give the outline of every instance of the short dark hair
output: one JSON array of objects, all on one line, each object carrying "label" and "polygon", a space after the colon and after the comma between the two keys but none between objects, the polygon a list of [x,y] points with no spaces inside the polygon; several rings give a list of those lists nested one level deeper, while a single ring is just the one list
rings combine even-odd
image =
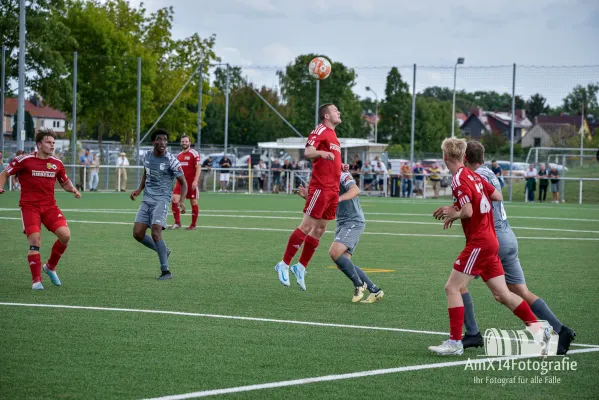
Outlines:
[{"label": "short dark hair", "polygon": [[152,142],[155,141],[157,136],[160,135],[165,135],[167,138],[168,140],[168,132],[164,129],[156,129],[156,130],[152,132],[151,139]]},{"label": "short dark hair", "polygon": [[183,138],[187,138],[191,140],[190,136],[186,134],[183,134],[180,139],[182,140]]},{"label": "short dark hair", "polygon": [[496,159],[492,159],[492,163],[494,163],[498,161]]},{"label": "short dark hair", "polygon": [[318,110],[318,116],[320,121],[322,121],[325,119],[325,115],[327,114],[329,105],[330,106],[334,104],[332,103],[326,103],[322,105],[321,105]]},{"label": "short dark hair", "polygon": [[35,143],[41,143],[44,138],[49,136],[53,138],[54,139],[56,139],[56,135],[54,131],[51,129],[45,128],[39,130],[35,137]]},{"label": "short dark hair", "polygon": [[467,142],[465,157],[469,163],[484,164],[484,154],[485,150],[483,145],[480,142],[472,141]]}]

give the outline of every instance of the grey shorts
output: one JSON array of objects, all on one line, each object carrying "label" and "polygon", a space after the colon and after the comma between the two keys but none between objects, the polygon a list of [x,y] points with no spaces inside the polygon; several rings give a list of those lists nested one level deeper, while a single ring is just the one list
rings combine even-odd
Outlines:
[{"label": "grey shorts", "polygon": [[497,236],[499,244],[499,250],[498,254],[502,264],[505,274],[505,279],[507,284],[524,284],[526,283],[524,275],[518,256],[518,242],[511,228],[509,231],[503,232],[497,232]]},{"label": "grey shorts", "polygon": [[336,226],[334,242],[338,242],[344,245],[348,248],[348,252],[353,255],[354,251],[365,228],[365,224],[350,222]]},{"label": "grey shorts", "polygon": [[551,183],[551,191],[552,193],[559,192],[559,191],[558,187],[559,183]]},{"label": "grey shorts", "polygon": [[415,189],[418,190],[423,190],[424,188],[424,180],[414,180]]},{"label": "grey shorts", "polygon": [[141,223],[145,224],[150,227],[153,225],[161,225],[165,229],[167,225],[167,220],[169,203],[165,202],[150,203],[143,201],[142,202],[139,208],[134,223]]}]

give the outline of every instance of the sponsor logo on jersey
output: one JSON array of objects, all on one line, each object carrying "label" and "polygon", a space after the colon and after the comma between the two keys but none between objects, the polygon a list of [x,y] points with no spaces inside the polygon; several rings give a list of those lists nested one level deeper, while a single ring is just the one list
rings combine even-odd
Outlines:
[{"label": "sponsor logo on jersey", "polygon": [[333,150],[340,152],[341,152],[341,150],[340,146],[336,145],[331,143],[330,145],[330,149]]},{"label": "sponsor logo on jersey", "polygon": [[32,174],[33,177],[38,177],[55,178],[56,172],[46,171],[40,171],[32,170],[31,174]]},{"label": "sponsor logo on jersey", "polygon": [[191,158],[188,156],[187,156],[183,159],[188,160]]},{"label": "sponsor logo on jersey", "polygon": [[184,161],[182,162],[180,162],[181,166],[188,166],[188,162]]}]

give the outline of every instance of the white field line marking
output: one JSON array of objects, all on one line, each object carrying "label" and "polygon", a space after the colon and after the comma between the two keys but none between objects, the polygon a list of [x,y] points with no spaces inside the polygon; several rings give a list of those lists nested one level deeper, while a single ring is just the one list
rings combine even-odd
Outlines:
[{"label": "white field line marking", "polygon": [[[405,233],[368,232],[364,232],[363,235],[390,236],[423,237],[457,238],[464,238],[464,235],[442,234],[427,234]],[[246,230],[251,231],[258,231],[285,232],[290,233],[293,229],[273,228],[251,227],[217,226],[197,225],[197,228],[208,229]],[[517,239],[530,240],[561,240],[584,241],[599,241],[599,238],[564,237],[547,237],[543,236],[539,237],[534,237],[518,236]],[[74,220],[68,219],[69,223],[103,224],[112,225],[130,225],[134,222],[99,221]],[[0,217],[0,220],[17,220],[21,221],[21,218],[15,217]],[[335,233],[332,231],[327,231],[324,233]]]},{"label": "white field line marking", "polygon": [[[291,214],[300,216],[304,214],[300,211],[266,210],[221,210],[201,209],[201,213],[231,213],[254,214],[260,214],[264,213],[271,214]],[[559,221],[593,222],[599,222],[599,219],[572,218],[552,217],[518,216],[510,215],[508,219],[531,219],[536,220]],[[60,209],[63,211],[70,212],[93,213],[133,214],[137,213],[137,209],[101,209]],[[383,212],[372,212],[365,210],[365,215],[401,216],[406,216],[423,217],[428,218],[432,217],[432,213],[405,213]],[[20,208],[0,208],[0,212],[6,212],[11,211],[20,212]]]},{"label": "white field line marking", "polygon": [[[297,325],[338,328],[355,329],[396,332],[446,336],[448,332],[442,332],[399,328],[356,325],[290,320],[254,317],[234,316],[215,314],[185,312],[160,310],[138,309],[106,307],[82,306],[47,304],[23,303],[0,302],[0,306],[30,307],[41,308],[53,308],[82,310],[105,311],[170,315],[223,319],[259,322],[266,322]],[[571,346],[576,346],[594,348],[599,350],[599,345],[583,344],[578,344],[572,343]]]},{"label": "white field line marking", "polygon": [[[292,380],[250,385],[219,389],[208,390],[176,395],[170,395],[148,399],[145,400],[179,400],[206,397],[227,394],[260,390],[302,385],[321,382],[326,382],[342,380],[365,377],[405,372],[452,367],[466,365],[472,365],[493,362],[500,362],[508,360],[534,358],[538,356],[512,356],[470,359],[466,360],[408,366],[392,368],[362,371],[351,373],[330,375]],[[594,352],[599,351],[599,348],[590,349],[572,350],[567,354],[576,354]]]},{"label": "white field line marking", "polygon": [[[289,217],[275,216],[251,215],[227,214],[204,214],[200,213],[198,217],[207,218],[233,218],[256,219],[264,220],[268,219],[283,220],[289,220]],[[599,233],[597,230],[573,230],[557,228],[525,227],[511,226],[512,229],[543,231],[570,232],[571,233]],[[440,222],[401,221],[383,220],[375,220],[367,219],[366,223],[382,223],[389,224],[412,225],[431,225],[442,226]],[[90,213],[111,214],[136,214],[136,211],[128,211],[116,210],[110,211],[71,209],[65,209],[61,211],[68,212]],[[190,214],[184,214],[184,216],[190,216]]]}]

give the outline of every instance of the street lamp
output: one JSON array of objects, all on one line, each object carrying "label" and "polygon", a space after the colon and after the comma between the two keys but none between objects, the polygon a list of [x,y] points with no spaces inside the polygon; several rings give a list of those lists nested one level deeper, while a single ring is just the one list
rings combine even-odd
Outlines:
[{"label": "street lamp", "polygon": [[369,91],[373,93],[375,97],[375,127],[374,132],[375,138],[374,142],[377,143],[378,136],[378,132],[377,128],[378,124],[378,97],[375,91],[370,88],[372,87],[366,86],[366,91]]},{"label": "street lamp", "polygon": [[457,65],[462,64],[464,64],[465,59],[463,57],[459,57],[455,65],[454,70],[454,82],[453,93],[452,114],[452,120],[451,133],[452,139],[455,135],[455,108],[456,88],[457,66]]}]

